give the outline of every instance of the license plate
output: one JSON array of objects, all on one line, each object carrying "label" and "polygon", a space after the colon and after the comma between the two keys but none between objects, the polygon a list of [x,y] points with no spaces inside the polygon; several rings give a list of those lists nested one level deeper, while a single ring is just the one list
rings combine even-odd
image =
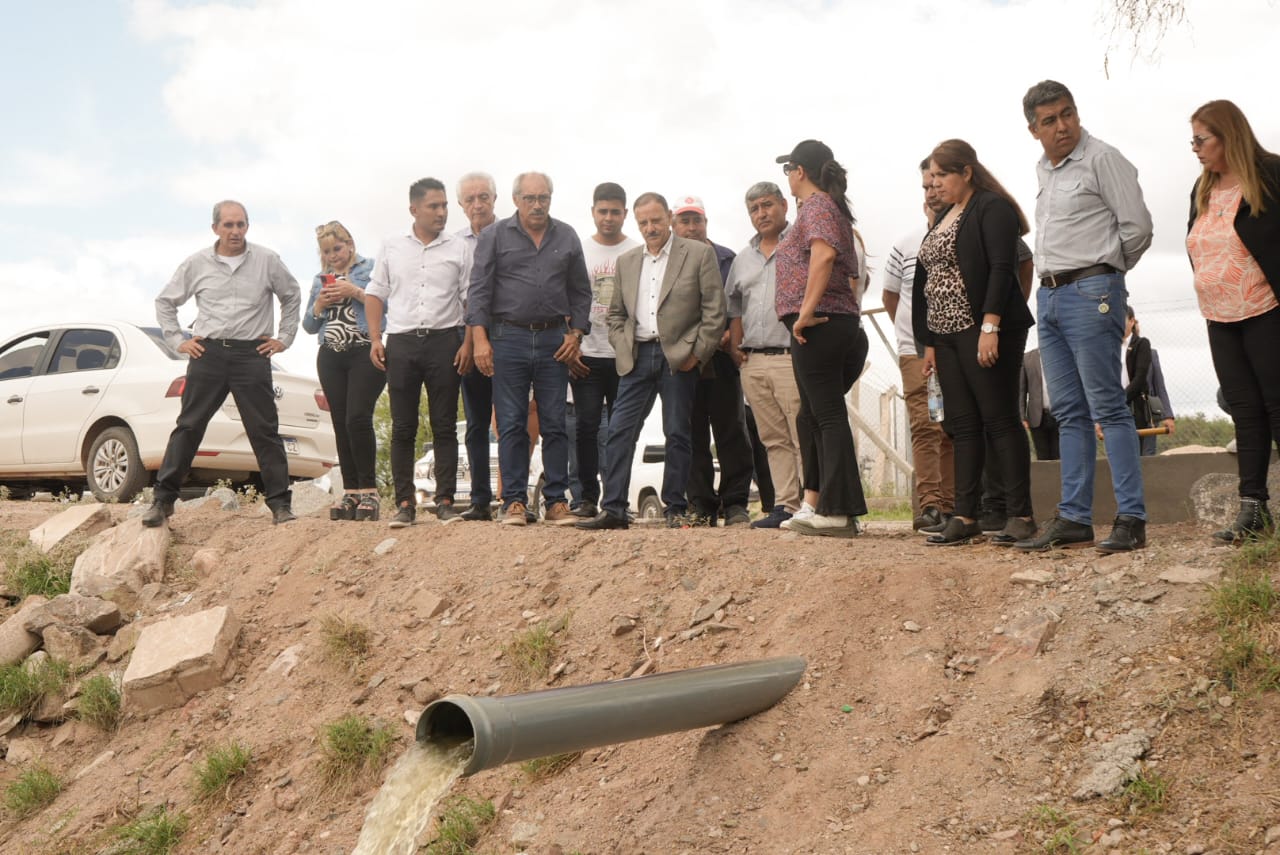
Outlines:
[{"label": "license plate", "polygon": [[299,449],[297,438],[292,437],[282,436],[281,438],[284,445],[285,449],[288,454],[299,454]]}]

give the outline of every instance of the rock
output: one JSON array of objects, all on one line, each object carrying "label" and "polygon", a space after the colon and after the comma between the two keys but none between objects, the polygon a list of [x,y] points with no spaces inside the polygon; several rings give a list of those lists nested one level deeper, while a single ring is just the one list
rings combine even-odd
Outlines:
[{"label": "rock", "polygon": [[1076,800],[1085,800],[1100,796],[1109,796],[1119,793],[1123,787],[1140,772],[1139,759],[1145,755],[1150,748],[1150,736],[1139,728],[1127,733],[1119,735],[1097,747],[1086,757],[1086,762],[1093,765],[1081,780],[1073,795]]},{"label": "rock", "polygon": [[540,830],[539,826],[531,822],[525,821],[518,821],[513,824],[509,840],[512,846],[522,849],[532,844],[535,840]]},{"label": "rock", "polygon": [[42,634],[44,649],[55,659],[78,666],[93,655],[105,653],[98,640],[98,636],[83,627],[55,624],[45,627]]},{"label": "rock", "polygon": [[394,548],[398,541],[396,537],[389,537],[375,545],[373,552],[377,555],[381,556],[387,554]]},{"label": "rock", "polygon": [[273,794],[273,800],[275,807],[279,810],[286,812],[292,812],[300,802],[300,795],[296,789],[292,787],[283,787],[275,790]]},{"label": "rock", "polygon": [[208,495],[208,497],[219,504],[220,509],[224,511],[235,511],[240,509],[240,498],[236,492],[226,487],[222,487],[212,490]]},{"label": "rock", "polygon": [[291,489],[291,508],[295,515],[299,517],[314,515],[323,511],[327,520],[327,512],[332,502],[332,497],[329,492],[321,489],[311,481],[293,483]]},{"label": "rock", "polygon": [[635,627],[634,621],[627,616],[623,615],[617,615],[612,618],[610,627],[611,635],[616,637],[631,632]]},{"label": "rock", "polygon": [[[1233,521],[1239,509],[1238,480],[1236,474],[1218,473],[1210,473],[1201,477],[1190,488],[1190,498],[1197,521],[1219,527],[1225,526]],[[1268,469],[1267,485],[1270,492],[1275,495],[1280,488],[1280,464],[1272,463]]]},{"label": "rock", "polygon": [[715,616],[716,611],[724,608],[733,601],[733,595],[730,593],[716,596],[696,609],[691,619],[690,624],[691,627],[708,620]]},{"label": "rock", "polygon": [[19,713],[13,713],[0,718],[0,737],[5,736],[17,727],[22,721],[22,715]]},{"label": "rock", "polygon": [[94,502],[73,505],[29,532],[29,538],[42,552],[47,553],[73,533],[80,532],[88,534],[105,528],[111,524],[111,514],[105,505]]},{"label": "rock", "polygon": [[1158,576],[1158,580],[1172,584],[1201,585],[1207,585],[1217,581],[1221,574],[1221,570],[1216,568],[1199,568],[1182,565],[1178,565],[1165,570]]},{"label": "rock", "polygon": [[235,669],[235,661],[231,654],[240,631],[240,622],[228,607],[221,606],[152,624],[143,629],[122,682],[126,705],[140,712],[144,712],[180,706],[197,693],[216,687],[231,677]]},{"label": "rock", "polygon": [[26,598],[19,610],[0,625],[0,666],[12,665],[23,661],[42,644],[41,636],[26,629],[26,621],[35,614],[37,610],[48,602],[45,598],[38,595],[33,595]]},{"label": "rock", "polygon": [[432,619],[451,607],[451,603],[443,596],[425,588],[418,588],[408,595],[405,601],[405,605],[413,615],[422,620]]},{"label": "rock", "polygon": [[176,501],[174,507],[175,513],[184,513],[193,511],[205,506],[211,501],[210,496],[204,496],[198,498],[187,500],[180,499]]},{"label": "rock", "polygon": [[1007,656],[1030,658],[1042,652],[1055,635],[1060,621],[1059,614],[1049,609],[1043,609],[1033,614],[1019,619],[1006,626],[1003,634],[993,637],[990,649],[992,663]]},{"label": "rock", "polygon": [[221,565],[222,554],[218,549],[204,548],[195,552],[190,559],[190,567],[198,576],[207,577]]},{"label": "rock", "polygon": [[44,724],[54,723],[63,721],[65,717],[63,709],[68,700],[65,692],[61,690],[47,693],[43,695],[33,711],[27,715],[29,720]]},{"label": "rock", "polygon": [[10,765],[23,765],[37,759],[40,755],[40,740],[28,737],[15,737],[10,739],[5,759]]},{"label": "rock", "polygon": [[921,631],[921,626],[914,621],[908,620],[903,623],[902,628],[905,632],[913,633],[917,633]]},{"label": "rock", "polygon": [[425,680],[416,684],[411,691],[415,702],[425,706],[442,696],[441,691],[430,682]]},{"label": "rock", "polygon": [[1041,586],[1052,584],[1056,579],[1055,575],[1051,571],[1038,569],[1031,569],[1014,572],[1010,576],[1010,581],[1014,583]]},{"label": "rock", "polygon": [[1263,844],[1269,846],[1275,843],[1280,843],[1280,824],[1271,827],[1266,830]]},{"label": "rock", "polygon": [[99,535],[88,549],[78,557],[73,568],[69,593],[92,597],[100,597],[119,603],[124,609],[131,609],[134,599],[146,584],[163,581],[166,555],[170,541],[170,533],[167,525],[151,528],[143,527],[139,518],[125,521]]},{"label": "rock", "polygon": [[1185,851],[1186,855],[1204,855],[1207,850],[1206,845],[1201,843],[1191,843],[1186,846]]},{"label": "rock", "polygon": [[299,663],[299,655],[303,648],[302,644],[295,644],[282,651],[272,662],[266,670],[266,675],[278,675],[287,679]]},{"label": "rock", "polygon": [[137,624],[130,624],[118,631],[108,645],[106,659],[110,662],[118,662],[132,651],[143,628]]},{"label": "rock", "polygon": [[115,757],[115,752],[111,750],[107,750],[97,756],[86,766],[76,773],[73,780],[78,780],[92,774]]},{"label": "rock", "polygon": [[109,634],[118,628],[124,621],[118,605],[105,599],[74,594],[63,594],[55,597],[33,613],[25,623],[26,628],[32,633],[42,633],[46,627],[56,624],[66,626],[80,627],[99,635]]}]

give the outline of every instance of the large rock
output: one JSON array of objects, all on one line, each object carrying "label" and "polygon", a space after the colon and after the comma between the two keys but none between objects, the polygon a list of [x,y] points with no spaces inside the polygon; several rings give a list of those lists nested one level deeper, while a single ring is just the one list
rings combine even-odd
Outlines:
[{"label": "large rock", "polygon": [[32,595],[25,600],[19,611],[0,624],[0,666],[12,665],[23,661],[34,651],[38,649],[42,641],[40,635],[30,632],[26,627],[27,620],[48,601],[39,595]]},{"label": "large rock", "polygon": [[47,553],[72,534],[78,531],[89,533],[105,528],[111,524],[111,516],[107,506],[94,502],[71,506],[61,513],[49,519],[29,532],[29,538],[42,552]]},{"label": "large rock", "polygon": [[1076,800],[1086,800],[1094,797],[1115,795],[1131,780],[1137,776],[1141,767],[1139,761],[1150,748],[1150,736],[1139,728],[1127,733],[1121,734],[1094,749],[1086,759],[1092,765],[1082,779],[1073,795]]},{"label": "large rock", "polygon": [[291,489],[292,495],[291,506],[294,513],[300,517],[314,515],[323,511],[327,519],[327,511],[333,500],[329,492],[321,489],[312,481],[294,483]]},{"label": "large rock", "polygon": [[235,662],[231,655],[240,630],[240,622],[228,607],[222,606],[192,614],[173,618],[143,628],[123,679],[124,697],[129,707],[141,713],[180,706],[196,694],[222,684],[234,674]]},{"label": "large rock", "polygon": [[96,664],[107,653],[97,635],[81,627],[55,624],[44,628],[42,633],[44,649],[54,658],[78,666]]},{"label": "large rock", "polygon": [[123,618],[118,604],[98,597],[88,597],[76,594],[64,594],[55,597],[36,610],[26,621],[25,626],[32,633],[43,633],[46,627],[57,624],[84,628],[95,634],[102,635],[111,633],[123,623]]},{"label": "large rock", "polygon": [[139,519],[130,519],[99,535],[88,549],[78,557],[73,568],[69,593],[90,597],[99,597],[117,602],[127,609],[131,607],[137,595],[147,583],[163,581],[166,555],[170,540],[169,526],[145,528]]},{"label": "large rock", "polygon": [[[1191,487],[1190,496],[1197,521],[1218,526],[1228,525],[1234,520],[1239,508],[1238,479],[1236,475],[1223,473],[1210,473],[1199,478]],[[1273,463],[1269,468],[1267,482],[1271,495],[1280,495],[1280,464]]]}]

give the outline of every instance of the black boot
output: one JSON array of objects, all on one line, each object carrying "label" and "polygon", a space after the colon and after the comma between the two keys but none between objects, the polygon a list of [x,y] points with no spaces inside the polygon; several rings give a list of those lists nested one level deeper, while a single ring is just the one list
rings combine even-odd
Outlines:
[{"label": "black boot", "polygon": [[1145,520],[1129,515],[1118,515],[1115,519],[1111,535],[1105,540],[1098,543],[1095,548],[1101,553],[1111,553],[1126,552],[1144,548],[1146,544],[1145,529]]},{"label": "black boot", "polygon": [[1259,537],[1273,530],[1273,520],[1269,511],[1266,501],[1253,498],[1241,498],[1239,511],[1234,521],[1228,528],[1215,532],[1213,536],[1216,540],[1230,544],[1238,543],[1250,538]]}]

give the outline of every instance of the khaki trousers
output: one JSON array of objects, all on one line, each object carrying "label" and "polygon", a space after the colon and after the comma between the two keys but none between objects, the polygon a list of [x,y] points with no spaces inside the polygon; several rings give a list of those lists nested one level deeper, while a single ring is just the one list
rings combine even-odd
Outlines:
[{"label": "khaki trousers", "polygon": [[793,514],[799,510],[801,501],[800,477],[801,463],[796,421],[800,408],[800,396],[789,354],[771,355],[752,352],[741,367],[741,381],[745,397],[752,408],[761,442],[765,447],[776,494],[776,502]]},{"label": "khaki trousers", "polygon": [[955,493],[955,467],[952,443],[940,424],[929,420],[926,379],[923,374],[923,358],[900,355],[899,362],[908,414],[914,463],[916,511],[932,506],[945,513],[954,511]]}]

